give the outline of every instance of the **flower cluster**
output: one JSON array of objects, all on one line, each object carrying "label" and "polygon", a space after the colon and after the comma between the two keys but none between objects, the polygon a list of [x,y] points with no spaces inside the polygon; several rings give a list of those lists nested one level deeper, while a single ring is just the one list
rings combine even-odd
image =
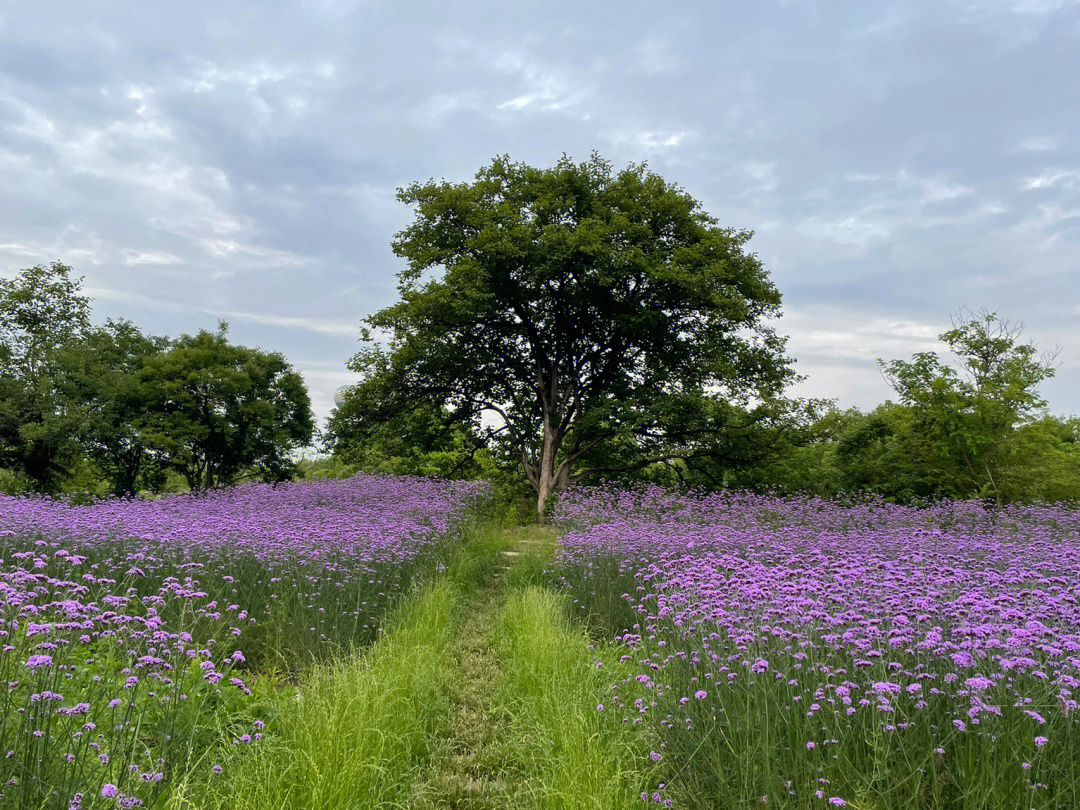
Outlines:
[{"label": "flower cluster", "polygon": [[557,517],[567,530],[552,576],[571,591],[581,612],[605,624],[632,649],[647,682],[633,678],[615,701],[634,722],[651,721],[677,788],[707,806],[745,806],[765,794],[796,803],[866,801],[875,806],[945,806],[976,789],[989,806],[1075,806],[1080,794],[1080,513],[1066,506],[1033,506],[991,510],[978,503],[945,503],[919,508],[876,503],[842,506],[824,501],[734,494],[680,495],[653,488],[626,491],[602,488],[571,490],[558,504]]}]

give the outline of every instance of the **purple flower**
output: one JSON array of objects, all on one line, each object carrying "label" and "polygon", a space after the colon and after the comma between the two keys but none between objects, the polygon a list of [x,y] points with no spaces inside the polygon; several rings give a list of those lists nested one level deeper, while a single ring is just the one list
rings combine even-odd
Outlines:
[{"label": "purple flower", "polygon": [[980,676],[966,679],[965,684],[974,691],[981,691],[992,688],[996,685],[991,679]]},{"label": "purple flower", "polygon": [[101,796],[105,798],[112,798],[116,796],[118,792],[117,787],[111,783],[106,783],[101,789]]},{"label": "purple flower", "polygon": [[24,665],[32,670],[43,666],[48,667],[53,665],[53,659],[50,655],[40,654],[30,655]]}]

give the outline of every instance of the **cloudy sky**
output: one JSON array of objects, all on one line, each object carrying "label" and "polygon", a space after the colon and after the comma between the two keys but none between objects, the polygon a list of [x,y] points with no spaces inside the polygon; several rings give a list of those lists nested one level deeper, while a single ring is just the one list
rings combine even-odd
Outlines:
[{"label": "cloudy sky", "polygon": [[875,2],[487,2],[113,3],[0,2],[0,275],[55,258],[75,266],[95,300],[95,316],[126,316],[152,332],[174,334],[229,321],[234,339],[284,352],[306,376],[320,417],[329,412],[333,389],[351,379],[342,364],[356,349],[359,318],[393,301],[398,264],[387,243],[410,215],[393,197],[396,186],[428,178],[465,179],[498,152],[539,165],[597,150],[618,165],[643,160],[694,195],[723,223],[756,231],[752,243],[786,298],[780,329],[790,335],[807,393],[868,407],[889,394],[873,361],[929,348],[958,306],[987,307],[1024,322],[1042,348],[1061,347],[1058,376],[1043,389],[1055,412],[1080,413],[1080,3],[1057,0]]}]

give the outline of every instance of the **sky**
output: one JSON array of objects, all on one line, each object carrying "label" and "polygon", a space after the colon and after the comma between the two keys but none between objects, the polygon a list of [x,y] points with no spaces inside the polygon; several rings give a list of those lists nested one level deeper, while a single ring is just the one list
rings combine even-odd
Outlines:
[{"label": "sky", "polygon": [[343,364],[357,350],[360,319],[395,300],[399,262],[388,245],[412,214],[394,198],[397,187],[426,178],[466,180],[498,153],[539,166],[597,151],[619,167],[638,160],[685,189],[725,225],[756,232],[750,244],[785,297],[779,324],[805,378],[794,391],[868,408],[891,394],[875,363],[932,348],[958,307],[987,308],[1026,325],[1025,335],[1045,349],[1059,349],[1057,375],[1042,388],[1053,412],[1080,414],[1080,3],[1055,0],[876,2],[486,2],[110,3],[0,2],[0,275],[57,259],[74,267],[94,301],[95,318],[125,317],[156,334],[190,333],[227,319],[233,340],[284,353],[306,378],[318,417],[329,414],[334,389],[355,379]]}]

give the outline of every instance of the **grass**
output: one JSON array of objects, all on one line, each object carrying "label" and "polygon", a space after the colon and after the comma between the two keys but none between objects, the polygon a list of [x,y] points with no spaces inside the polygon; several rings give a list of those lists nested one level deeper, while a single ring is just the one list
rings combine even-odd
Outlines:
[{"label": "grass", "polygon": [[513,806],[514,785],[507,779],[507,763],[512,755],[508,745],[504,719],[495,710],[493,697],[502,681],[500,662],[491,644],[492,629],[496,621],[502,594],[502,582],[494,581],[468,605],[467,618],[455,643],[454,676],[449,680],[450,719],[441,750],[415,785],[408,806],[412,810],[494,810]]},{"label": "grass", "polygon": [[277,722],[266,739],[231,758],[223,775],[184,786],[173,797],[174,808],[229,808],[233,810],[337,810],[402,807],[417,774],[429,759],[445,731],[449,711],[446,690],[452,662],[451,646],[461,622],[462,591],[447,577],[406,600],[380,640],[368,650],[336,662],[316,666],[288,706],[280,707]]},{"label": "grass", "polygon": [[530,586],[510,593],[498,617],[495,633],[495,646],[501,661],[504,680],[496,698],[512,736],[517,780],[522,785],[516,806],[527,808],[600,810],[633,807],[647,784],[647,745],[640,726],[622,722],[616,711],[598,709],[618,675],[619,664],[611,649],[592,650],[584,627],[568,618],[568,605],[563,595],[540,587]]}]

